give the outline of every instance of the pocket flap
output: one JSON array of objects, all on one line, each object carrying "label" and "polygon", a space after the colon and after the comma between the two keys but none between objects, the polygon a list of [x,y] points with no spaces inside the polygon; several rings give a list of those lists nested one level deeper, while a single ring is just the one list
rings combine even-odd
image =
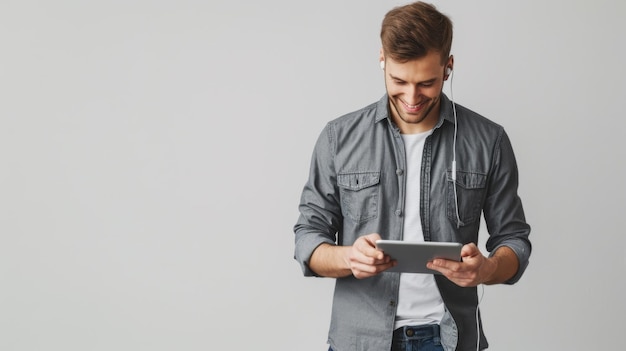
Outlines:
[{"label": "pocket flap", "polygon": [[[457,171],[457,175],[456,184],[466,189],[476,189],[485,188],[486,184],[487,176],[484,174],[472,172],[462,171]],[[452,172],[447,170],[447,177],[448,181],[452,181]]]},{"label": "pocket flap", "polygon": [[357,191],[371,186],[376,185],[380,182],[380,172],[353,172],[349,173],[342,173],[338,174],[337,178],[337,182],[338,186],[350,190]]}]

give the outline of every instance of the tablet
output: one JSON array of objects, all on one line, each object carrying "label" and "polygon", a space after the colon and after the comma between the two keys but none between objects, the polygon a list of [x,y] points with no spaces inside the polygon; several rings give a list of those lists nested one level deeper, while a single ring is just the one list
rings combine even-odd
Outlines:
[{"label": "tablet", "polygon": [[439,272],[426,268],[427,261],[437,258],[442,258],[457,261],[461,261],[461,252],[462,244],[451,242],[421,242],[394,240],[376,240],[377,247],[388,255],[399,264],[386,271],[391,272],[416,273],[439,274]]}]

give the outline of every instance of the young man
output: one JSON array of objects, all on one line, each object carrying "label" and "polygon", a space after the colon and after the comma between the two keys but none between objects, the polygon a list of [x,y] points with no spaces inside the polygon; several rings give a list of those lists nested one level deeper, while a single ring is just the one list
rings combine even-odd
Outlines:
[{"label": "young man", "polygon": [[[382,24],[380,61],[384,74],[387,93],[380,101],[329,122],[315,145],[308,181],[304,187],[299,207],[300,215],[295,227],[295,259],[300,263],[305,276],[337,277],[328,340],[331,350],[472,350],[488,348],[479,319],[477,286],[481,284],[514,283],[519,280],[527,265],[531,250],[529,238],[530,226],[526,223],[521,201],[517,194],[518,172],[511,144],[502,127],[450,100],[442,91],[444,82],[450,77],[455,62],[451,56],[452,22],[431,5],[417,2],[393,9],[387,13]],[[463,244],[461,262],[439,259],[427,263],[429,268],[442,274],[423,274],[384,272],[396,264],[375,246],[375,241],[380,238],[397,240],[459,242]],[[484,256],[477,246],[481,213],[485,219],[490,236],[486,244],[489,256]]]}]

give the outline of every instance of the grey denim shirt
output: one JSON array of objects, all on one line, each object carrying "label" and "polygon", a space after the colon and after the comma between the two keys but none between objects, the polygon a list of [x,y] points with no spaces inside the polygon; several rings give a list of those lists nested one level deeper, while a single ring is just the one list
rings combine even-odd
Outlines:
[{"label": "grey denim shirt", "polygon": [[[388,98],[385,94],[378,102],[329,122],[317,140],[311,160],[309,178],[304,187],[299,207],[300,215],[295,226],[295,258],[301,266],[305,276],[316,276],[307,264],[313,252],[321,244],[352,245],[359,236],[378,232],[383,239],[402,240],[406,187],[405,172],[406,166],[405,151],[399,130],[388,115]],[[458,129],[456,143],[457,177],[456,181],[459,212],[461,223],[457,223],[451,167],[453,156],[454,119],[450,100],[442,93],[439,121],[425,143],[422,159],[420,210],[425,241],[477,242],[482,213],[489,233],[486,248],[492,255],[500,246],[507,246],[516,253],[520,263],[519,271],[507,283],[512,284],[518,281],[527,267],[531,250],[529,238],[530,227],[526,222],[521,201],[517,193],[518,175],[515,157],[508,136],[501,126],[456,103]],[[336,279],[328,341],[334,351],[363,350],[390,350],[399,289],[400,273],[384,272],[376,276],[359,280],[351,276]],[[434,275],[446,308],[446,315],[442,324],[442,338],[447,350],[475,350],[477,341],[476,309],[478,302],[477,289],[459,287],[441,275]],[[480,349],[489,345],[480,327]]]}]

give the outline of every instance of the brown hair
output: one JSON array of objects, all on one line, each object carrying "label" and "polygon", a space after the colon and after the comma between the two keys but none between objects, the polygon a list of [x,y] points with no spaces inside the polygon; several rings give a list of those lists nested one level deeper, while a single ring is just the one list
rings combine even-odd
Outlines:
[{"label": "brown hair", "polygon": [[385,54],[397,62],[404,62],[423,57],[430,51],[440,52],[443,65],[448,58],[451,50],[453,28],[451,20],[445,15],[439,12],[433,5],[419,1],[409,4],[394,8],[386,14],[382,22],[381,35],[382,46]]}]

